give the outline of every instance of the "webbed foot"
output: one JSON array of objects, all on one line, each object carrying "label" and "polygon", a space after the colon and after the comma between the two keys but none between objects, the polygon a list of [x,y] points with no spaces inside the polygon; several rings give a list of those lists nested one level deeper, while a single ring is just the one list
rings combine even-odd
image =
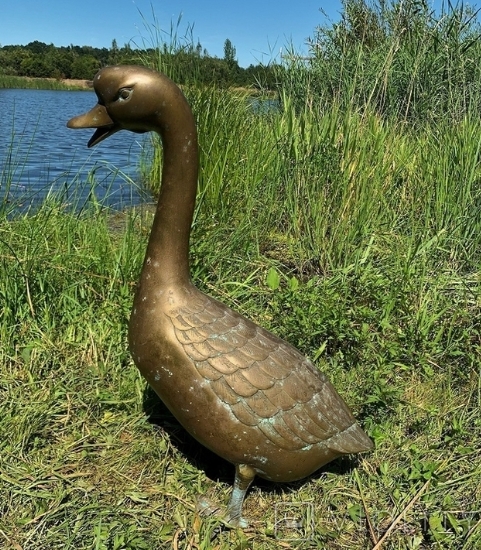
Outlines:
[{"label": "webbed foot", "polygon": [[243,517],[232,518],[228,510],[209,499],[203,495],[201,495],[197,498],[196,505],[196,512],[202,517],[213,517],[219,520],[225,527],[232,528],[247,528],[248,523]]},{"label": "webbed foot", "polygon": [[236,465],[235,481],[231,497],[227,510],[223,511],[219,505],[211,501],[202,495],[197,499],[196,510],[202,517],[211,516],[219,518],[226,527],[237,528],[246,528],[249,524],[242,516],[242,509],[245,496],[247,491],[255,476],[255,472],[253,468],[247,465]]}]

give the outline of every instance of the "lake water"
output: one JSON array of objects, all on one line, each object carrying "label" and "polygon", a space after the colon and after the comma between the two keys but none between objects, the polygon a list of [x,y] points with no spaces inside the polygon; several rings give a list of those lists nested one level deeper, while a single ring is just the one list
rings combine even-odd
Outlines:
[{"label": "lake water", "polygon": [[50,193],[60,194],[62,200],[79,208],[94,197],[109,207],[119,209],[150,199],[140,187],[139,163],[142,155],[147,154],[151,142],[148,134],[134,134],[130,132],[120,132],[91,149],[87,149],[87,143],[94,130],[72,130],[65,126],[69,119],[92,108],[97,102],[95,93],[88,91],[61,91],[0,89],[0,205],[6,201],[12,206],[24,209],[31,204],[39,203]]}]

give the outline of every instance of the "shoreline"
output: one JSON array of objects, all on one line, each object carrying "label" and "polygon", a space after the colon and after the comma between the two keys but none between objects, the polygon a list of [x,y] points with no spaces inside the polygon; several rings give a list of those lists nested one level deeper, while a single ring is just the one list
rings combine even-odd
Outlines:
[{"label": "shoreline", "polygon": [[[69,79],[60,79],[57,81],[61,83],[64,85],[71,87],[75,87],[87,89],[92,89],[93,87],[93,81],[91,80]],[[50,79],[50,78],[46,80],[57,80],[55,79]]]},{"label": "shoreline", "polygon": [[[68,79],[64,78],[60,79],[50,77],[46,78],[11,75],[0,75],[0,89],[5,88],[17,88],[49,89],[53,90],[57,89],[72,90],[93,90],[93,81],[88,79]],[[238,86],[227,88],[234,93],[251,96],[258,96],[264,94],[258,90]],[[22,83],[39,84],[34,86],[28,85],[22,86]],[[275,92],[268,92],[268,95],[275,97]],[[7,85],[2,86],[2,79],[7,81]]]},{"label": "shoreline", "polygon": [[3,89],[9,88],[14,89],[34,89],[57,90],[90,90],[93,88],[93,84],[92,80],[84,79],[60,79],[51,77],[47,78],[11,75],[0,75],[0,88]]}]

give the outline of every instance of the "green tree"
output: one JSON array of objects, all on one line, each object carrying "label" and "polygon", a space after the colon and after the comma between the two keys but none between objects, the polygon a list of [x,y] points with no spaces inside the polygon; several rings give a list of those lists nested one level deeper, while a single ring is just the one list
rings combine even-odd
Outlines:
[{"label": "green tree", "polygon": [[92,79],[96,72],[99,70],[100,66],[98,59],[91,55],[83,55],[75,58],[72,65],[72,70],[71,77],[75,79]]},{"label": "green tree", "polygon": [[46,52],[51,46],[39,41],[33,41],[28,44],[25,48],[29,50],[35,54],[42,54]]},{"label": "green tree", "polygon": [[34,54],[29,57],[25,58],[21,63],[21,69],[23,75],[31,77],[44,78],[50,77],[51,71],[49,67],[45,61],[44,56],[38,54]]},{"label": "green tree", "polygon": [[109,64],[113,65],[118,64],[119,60],[119,50],[116,39],[115,38],[112,40],[112,44],[109,56]]},{"label": "green tree", "polygon": [[236,55],[236,49],[233,45],[230,39],[226,39],[224,45],[224,59],[230,68],[237,64]]}]

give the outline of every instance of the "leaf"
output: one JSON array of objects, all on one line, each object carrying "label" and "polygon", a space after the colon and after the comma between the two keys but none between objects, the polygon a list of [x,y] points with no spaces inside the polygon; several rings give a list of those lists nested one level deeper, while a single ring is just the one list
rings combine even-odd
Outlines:
[{"label": "leaf", "polygon": [[351,505],[348,509],[348,513],[350,517],[353,522],[357,522],[362,518],[364,517],[364,512],[360,504],[353,504],[355,505]]},{"label": "leaf", "polygon": [[280,284],[280,277],[276,269],[272,267],[271,267],[268,272],[266,281],[268,286],[271,290],[275,290],[279,288]]},{"label": "leaf", "polygon": [[298,289],[299,285],[299,282],[296,277],[293,277],[289,279],[288,284],[289,289],[293,292],[294,292]]}]

